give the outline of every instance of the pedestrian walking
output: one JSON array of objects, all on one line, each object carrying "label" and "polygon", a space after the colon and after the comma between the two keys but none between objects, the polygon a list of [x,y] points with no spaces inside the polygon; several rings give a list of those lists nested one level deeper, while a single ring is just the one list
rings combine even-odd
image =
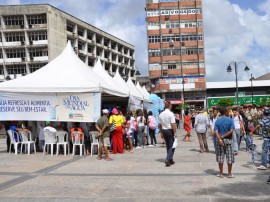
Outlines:
[{"label": "pedestrian walking", "polygon": [[262,151],[262,159],[261,166],[257,167],[258,170],[266,170],[267,168],[267,155],[270,148],[270,135],[269,137],[270,129],[270,110],[268,109],[264,109],[263,114],[264,116],[257,126],[255,127],[253,131],[250,132],[251,139],[254,132],[261,127],[262,129],[263,138]]},{"label": "pedestrian walking", "polygon": [[184,143],[185,142],[187,137],[188,139],[188,141],[191,142],[190,136],[191,130],[191,122],[188,111],[185,111],[185,115],[183,121],[184,119],[184,125],[183,123],[184,129],[186,132],[186,134],[183,139]]},{"label": "pedestrian walking", "polygon": [[234,178],[234,176],[232,173],[232,166],[234,162],[233,142],[232,138],[232,134],[234,130],[234,124],[232,119],[228,117],[228,111],[226,108],[222,108],[218,111],[220,111],[221,117],[219,117],[215,123],[215,124],[214,128],[216,137],[218,142],[216,146],[216,158],[219,165],[219,172],[218,177],[222,178],[224,177],[223,172],[223,165],[225,156],[226,154],[226,158],[228,166],[228,178]]},{"label": "pedestrian walking", "polygon": [[218,118],[218,109],[214,109],[212,113],[213,113],[211,117],[210,118],[210,128],[213,142],[215,151],[216,153],[216,148],[217,140],[216,138],[214,129],[215,123]]},{"label": "pedestrian walking", "polygon": [[204,111],[202,110],[195,118],[195,130],[197,133],[198,138],[200,146],[200,151],[201,153],[206,152],[210,151],[209,150],[206,137],[207,128],[209,125],[209,121],[207,116],[203,113]]},{"label": "pedestrian walking", "polygon": [[166,102],[165,105],[165,109],[159,116],[159,127],[162,135],[165,141],[166,145],[167,152],[167,156],[165,162],[165,164],[167,167],[174,164],[173,157],[175,149],[176,148],[172,148],[174,141],[177,136],[176,131],[176,127],[174,114],[171,112],[172,106],[170,102]]}]

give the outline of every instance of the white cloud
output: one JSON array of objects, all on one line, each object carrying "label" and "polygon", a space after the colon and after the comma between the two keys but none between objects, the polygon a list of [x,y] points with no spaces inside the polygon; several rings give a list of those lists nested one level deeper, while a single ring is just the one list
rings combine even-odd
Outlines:
[{"label": "white cloud", "polygon": [[[204,29],[206,70],[207,76],[207,81],[235,80],[235,76],[226,73],[226,68],[230,61],[244,61],[254,69],[247,74],[243,72],[245,64],[239,64],[239,79],[247,80],[251,72],[256,76],[259,76],[270,71],[270,65],[268,61],[270,57],[270,37],[268,37],[270,30],[270,22],[269,18],[270,12],[270,0],[267,0],[259,5],[258,9],[260,14],[251,9],[244,9],[235,4],[231,4],[228,0],[203,0]],[[135,45],[136,57],[136,65],[142,74],[148,74],[147,47],[145,16],[145,0],[77,0],[20,0],[2,0],[1,4],[34,3],[48,3],[77,17],[123,40]]]},{"label": "white cloud", "polygon": [[[239,79],[246,80],[250,77],[250,73],[256,76],[259,76],[270,71],[270,66],[268,60],[270,54],[269,49],[270,43],[270,39],[266,33],[269,33],[270,29],[268,18],[268,15],[261,16],[250,9],[245,10],[240,8],[238,5],[233,5],[226,0],[204,0],[203,8],[204,16],[204,24],[205,44],[207,81],[230,80],[234,80],[235,78],[234,74],[230,75],[226,73],[226,68],[231,60],[239,62],[244,60],[252,69],[248,74],[243,71],[245,65],[241,63],[238,66],[238,72]],[[270,9],[270,0],[267,3]],[[265,4],[263,8],[267,8]]]}]

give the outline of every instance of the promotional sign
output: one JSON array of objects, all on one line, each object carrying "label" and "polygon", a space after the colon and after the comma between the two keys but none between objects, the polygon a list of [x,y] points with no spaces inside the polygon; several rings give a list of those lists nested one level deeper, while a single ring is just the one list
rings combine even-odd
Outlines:
[{"label": "promotional sign", "polygon": [[85,122],[94,122],[100,117],[101,105],[101,93],[66,93],[62,94],[50,93],[0,93],[0,120],[13,120],[46,121],[55,121],[78,122],[78,121]]},{"label": "promotional sign", "polygon": [[[260,96],[254,95],[253,98],[253,103],[252,100],[252,96],[238,97],[238,103],[239,105],[250,104],[257,104],[261,102],[262,102],[265,98],[267,102],[270,102],[270,96],[262,96],[264,95]],[[235,97],[218,97],[214,98],[207,98],[207,104],[208,108],[210,108],[216,106],[219,100],[223,98],[231,98],[234,103],[234,105],[236,105],[236,101]]]},{"label": "promotional sign", "polygon": [[66,94],[58,94],[57,96],[58,102],[59,104],[57,108],[58,114],[58,120],[69,122],[94,122],[100,117],[101,105],[101,94],[99,93],[75,93],[71,94],[70,93]]},{"label": "promotional sign", "polygon": [[0,120],[23,120],[44,121],[49,120],[53,121],[57,121],[57,111],[56,113],[57,99],[56,94],[50,93],[43,94],[19,93],[0,93]]}]

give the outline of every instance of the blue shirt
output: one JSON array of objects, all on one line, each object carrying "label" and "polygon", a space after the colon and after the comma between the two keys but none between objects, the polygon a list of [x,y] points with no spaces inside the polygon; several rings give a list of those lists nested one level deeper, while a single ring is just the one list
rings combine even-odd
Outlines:
[{"label": "blue shirt", "polygon": [[[14,137],[13,137],[16,142],[18,142],[18,140],[21,141],[21,138],[16,136],[18,135],[15,133],[14,132]],[[17,127],[13,125],[11,126],[10,126],[9,130],[11,130],[15,132],[16,132],[17,128]]]},{"label": "blue shirt", "polygon": [[[223,136],[224,135],[232,129],[234,129],[235,128],[234,123],[232,119],[226,116],[221,116],[221,117],[217,119],[215,123],[214,130],[215,131],[217,130],[220,136]],[[226,137],[227,139],[231,139],[232,138],[232,134],[231,136]]]}]

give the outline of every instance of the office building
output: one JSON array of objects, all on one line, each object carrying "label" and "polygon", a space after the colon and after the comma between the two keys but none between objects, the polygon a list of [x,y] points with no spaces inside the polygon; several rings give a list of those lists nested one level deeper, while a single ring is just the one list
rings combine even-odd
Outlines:
[{"label": "office building", "polygon": [[151,92],[157,94],[164,99],[169,100],[174,104],[186,103],[192,106],[192,108],[201,108],[205,106],[206,90],[205,72],[204,49],[203,21],[202,12],[202,0],[146,0],[146,16],[147,26],[148,48],[149,74],[151,85]]},{"label": "office building", "polygon": [[11,79],[20,76],[31,73],[42,67],[59,55],[65,47],[69,39],[75,51],[83,62],[90,67],[94,66],[97,58],[99,57],[104,68],[113,76],[118,69],[123,78],[131,77],[135,82],[135,71],[134,46],[91,25],[83,21],[48,4],[0,6],[0,28],[0,81]]}]

